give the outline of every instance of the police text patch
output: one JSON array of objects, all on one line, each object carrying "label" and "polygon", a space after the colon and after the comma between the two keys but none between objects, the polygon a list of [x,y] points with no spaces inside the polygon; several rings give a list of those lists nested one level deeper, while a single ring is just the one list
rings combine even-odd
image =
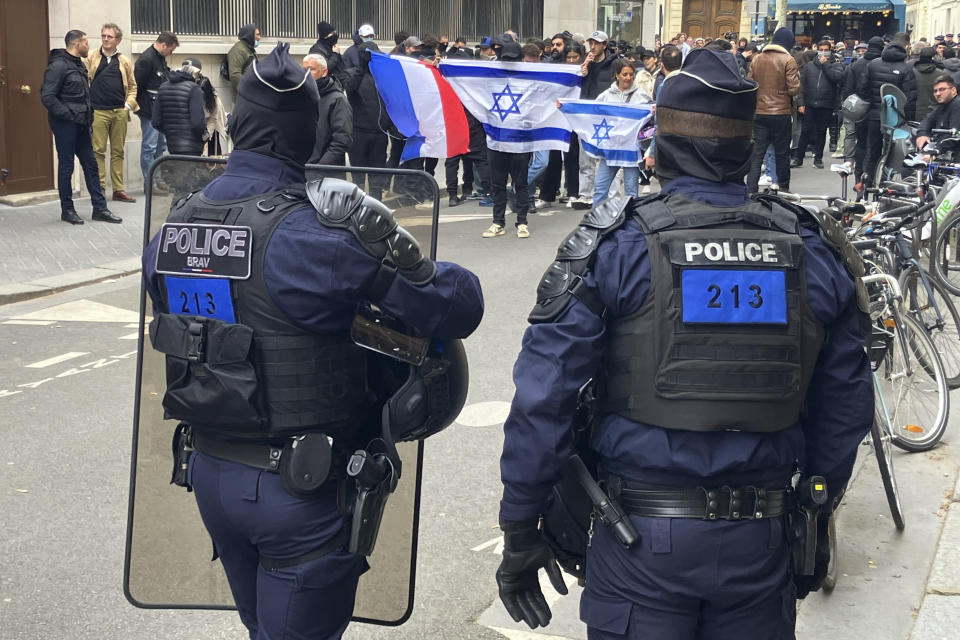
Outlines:
[{"label": "police text patch", "polygon": [[758,324],[787,324],[787,307],[784,271],[762,270],[735,270],[689,269],[683,270],[681,279],[682,297],[682,320],[686,323]]},{"label": "police text patch", "polygon": [[250,278],[252,257],[252,235],[250,227],[242,226],[177,223],[166,223],[161,230],[156,265],[157,272],[165,274],[238,279]]}]

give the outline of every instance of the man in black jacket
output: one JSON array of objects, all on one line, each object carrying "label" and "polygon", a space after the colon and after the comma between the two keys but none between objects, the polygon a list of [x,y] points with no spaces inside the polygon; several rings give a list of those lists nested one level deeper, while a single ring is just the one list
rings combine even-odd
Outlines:
[{"label": "man in black jacket", "polygon": [[[857,92],[857,79],[866,74],[866,68],[869,62],[880,57],[884,46],[882,38],[873,36],[868,43],[861,43],[855,46],[855,55],[859,55],[844,71],[841,96],[842,101],[855,92],[863,100],[869,100],[869,95],[862,95]],[[865,118],[856,123],[845,118],[844,160],[850,166],[855,168],[855,175],[860,176],[863,171],[863,165],[866,154],[867,132],[867,120]]]},{"label": "man in black jacket", "polygon": [[803,165],[803,153],[811,143],[814,148],[814,168],[823,169],[823,152],[826,133],[837,105],[838,87],[842,77],[842,69],[840,63],[835,61],[828,41],[820,41],[817,57],[800,71],[801,89],[798,99],[798,112],[803,115],[802,131],[796,156],[791,164],[792,169]]},{"label": "man in black jacket", "polygon": [[960,130],[960,99],[958,99],[958,91],[957,84],[949,74],[944,73],[934,81],[933,90],[938,106],[926,116],[920,124],[917,131],[917,148],[921,149],[933,138],[932,129],[953,129]]},{"label": "man in black jacket", "polygon": [[867,125],[867,137],[865,169],[868,182],[872,181],[882,148],[882,135],[880,127],[881,107],[882,102],[880,94],[881,86],[887,83],[894,85],[906,95],[907,103],[904,107],[904,114],[914,114],[917,97],[916,78],[912,68],[906,61],[907,55],[904,47],[896,42],[892,42],[884,48],[880,58],[869,62],[864,73],[857,78],[857,94],[870,100],[870,108],[865,121]]},{"label": "man in black jacket", "polygon": [[202,92],[197,82],[201,70],[194,65],[199,63],[193,60],[187,60],[181,68],[170,73],[168,80],[159,87],[157,99],[153,106],[152,126],[164,135],[171,154],[202,156],[206,135],[206,125]]},{"label": "man in black jacket", "polygon": [[336,27],[328,22],[322,21],[317,24],[318,40],[309,48],[309,53],[316,53],[323,56],[327,64],[329,76],[345,89],[347,71],[340,53],[338,43],[339,38]]},{"label": "man in black jacket", "polygon": [[319,95],[319,116],[315,147],[308,164],[316,164],[346,166],[346,153],[351,149],[353,139],[353,114],[352,109],[344,93],[329,76],[325,59],[319,54],[309,54],[302,59],[302,66],[310,71],[312,78],[316,81]]},{"label": "man in black jacket", "polygon": [[41,94],[42,104],[47,108],[50,126],[54,136],[58,159],[58,188],[61,204],[61,220],[73,224],[83,224],[83,220],[76,213],[73,200],[72,178],[74,167],[74,156],[79,158],[93,206],[93,219],[113,223],[120,223],[122,219],[109,211],[100,183],[97,165],[93,150],[91,134],[92,112],[89,95],[87,70],[82,60],[88,55],[89,45],[86,34],[79,30],[70,30],[65,37],[66,48],[51,50],[49,64],[44,76]]},{"label": "man in black jacket", "polygon": [[157,98],[159,87],[167,80],[170,70],[165,60],[179,45],[178,39],[172,32],[162,31],[154,44],[139,55],[134,68],[134,73],[138,89],[137,99],[140,109],[137,114],[140,119],[142,135],[140,162],[145,185],[149,168],[155,160],[162,156],[166,148],[166,141],[163,135],[152,126],[153,106]]},{"label": "man in black jacket", "polygon": [[[371,41],[358,44],[360,65],[350,69],[344,76],[344,87],[353,114],[352,125],[352,144],[349,150],[350,166],[381,168],[386,167],[387,153],[387,132],[392,124],[378,92],[369,65],[371,52],[380,51],[376,43]],[[383,191],[390,183],[381,176],[370,176],[368,193],[374,198],[381,199]],[[353,181],[363,189],[366,181],[364,174],[353,174]]]}]

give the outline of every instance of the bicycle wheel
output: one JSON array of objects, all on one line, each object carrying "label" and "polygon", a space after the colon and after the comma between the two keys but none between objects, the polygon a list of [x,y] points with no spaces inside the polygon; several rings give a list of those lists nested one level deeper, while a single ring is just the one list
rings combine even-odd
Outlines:
[{"label": "bicycle wheel", "polygon": [[934,267],[935,275],[948,291],[954,295],[960,296],[960,212],[949,216],[939,227],[936,241]]},{"label": "bicycle wheel", "polygon": [[887,500],[893,520],[897,529],[902,531],[905,526],[905,520],[899,498],[898,490],[893,468],[890,423],[887,418],[887,412],[882,394],[877,386],[875,377],[876,400],[875,405],[875,419],[871,428],[871,440],[877,461]]},{"label": "bicycle wheel", "polygon": [[949,395],[942,363],[930,338],[914,318],[910,314],[897,318],[888,318],[894,335],[887,352],[880,363],[877,372],[877,388],[884,400],[891,428],[890,433],[893,444],[907,451],[925,451],[935,446],[945,431],[949,410]]},{"label": "bicycle wheel", "polygon": [[928,275],[926,280],[930,288],[924,286],[920,272],[915,267],[901,273],[900,284],[903,293],[905,309],[924,327],[931,338],[941,358],[948,386],[952,389],[960,388],[960,316],[952,297],[942,283]]},{"label": "bicycle wheel", "polygon": [[821,586],[824,591],[828,593],[833,591],[836,585],[839,575],[839,568],[838,549],[836,529],[837,512],[835,510],[829,521],[828,528],[830,555],[830,559],[826,575]]}]

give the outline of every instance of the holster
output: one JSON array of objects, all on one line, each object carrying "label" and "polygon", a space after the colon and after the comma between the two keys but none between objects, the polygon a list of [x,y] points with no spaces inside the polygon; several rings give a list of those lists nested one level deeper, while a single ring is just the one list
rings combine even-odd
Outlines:
[{"label": "holster", "polygon": [[175,429],[172,440],[173,468],[170,483],[185,488],[192,493],[192,487],[188,481],[189,462],[190,456],[193,450],[189,445],[190,433],[190,426],[181,422]]},{"label": "holster", "polygon": [[352,480],[356,491],[353,504],[348,552],[368,556],[373,552],[386,504],[390,495],[396,488],[399,478],[396,468],[386,450],[386,445],[379,439],[370,443],[365,450],[355,451],[347,466],[348,483]]}]

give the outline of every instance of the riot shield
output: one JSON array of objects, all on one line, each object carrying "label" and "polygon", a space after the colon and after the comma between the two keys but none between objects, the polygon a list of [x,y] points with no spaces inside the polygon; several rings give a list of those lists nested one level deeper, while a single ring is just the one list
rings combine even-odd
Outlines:
[{"label": "riot shield", "polygon": [[[171,444],[177,421],[165,420],[161,403],[166,385],[164,356],[152,348],[144,333],[151,312],[146,293],[142,288],[128,515],[123,591],[132,604],[141,608],[228,609],[235,607],[220,560],[211,561],[212,543],[203,525],[192,493],[170,483],[173,464]],[[387,625],[401,625],[412,612],[414,591],[423,442],[398,443],[403,472],[399,484],[387,503],[373,555],[369,557],[370,570],[360,578],[354,615],[356,621]],[[382,190],[384,203],[394,210],[397,221],[416,237],[424,253],[434,258],[439,214],[439,188],[431,175],[419,171],[351,168],[348,176],[338,167],[309,166],[307,180],[327,176],[350,179],[366,190]],[[225,171],[226,160],[168,155],[155,163],[149,172],[146,199],[144,247],[159,230],[176,201],[201,188]],[[404,193],[392,191],[399,183]]]}]

